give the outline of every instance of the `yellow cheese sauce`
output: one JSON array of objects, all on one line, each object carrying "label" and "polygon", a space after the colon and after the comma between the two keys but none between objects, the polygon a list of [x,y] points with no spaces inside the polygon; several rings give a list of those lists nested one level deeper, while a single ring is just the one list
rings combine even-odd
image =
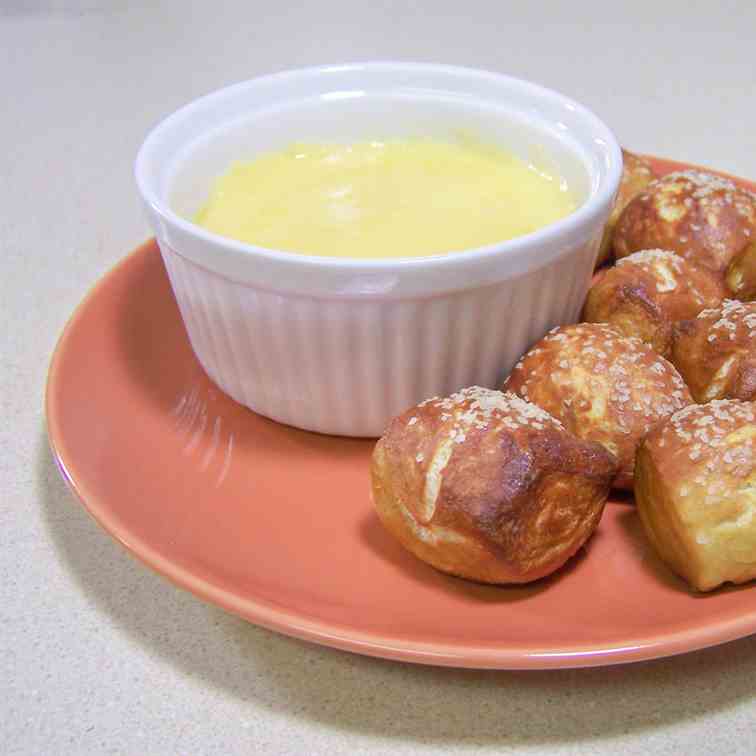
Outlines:
[{"label": "yellow cheese sauce", "polygon": [[343,145],[297,143],[282,151],[263,154],[249,162],[236,162],[218,179],[207,202],[194,219],[201,226],[220,235],[267,248],[313,255],[349,258],[389,258],[431,256],[482,246],[526,234],[568,215],[577,206],[564,180],[499,149],[473,140],[448,141],[412,138],[383,141],[369,141]]}]

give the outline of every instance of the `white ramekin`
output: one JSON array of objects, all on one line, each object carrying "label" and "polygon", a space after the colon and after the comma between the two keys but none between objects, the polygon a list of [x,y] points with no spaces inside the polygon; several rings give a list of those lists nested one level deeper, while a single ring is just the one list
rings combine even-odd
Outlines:
[{"label": "white ramekin", "polygon": [[[551,327],[576,320],[590,281],[599,240],[619,183],[622,161],[619,146],[608,128],[595,115],[568,98],[533,84],[494,73],[441,65],[397,63],[363,63],[302,69],[251,80],[200,98],[165,119],[148,135],[136,159],[136,177],[193,349],[211,379],[238,402],[269,418],[308,430],[352,436],[380,436],[389,418],[426,397],[446,394],[470,384],[497,387],[524,350]],[[376,137],[449,136],[462,129],[498,143],[517,154],[555,167],[581,196],[581,206],[570,216],[527,236],[482,248],[429,258],[368,260],[307,256],[259,248],[213,235],[188,220],[207,197],[214,178],[226,170],[230,162],[299,141],[344,141]]]}]

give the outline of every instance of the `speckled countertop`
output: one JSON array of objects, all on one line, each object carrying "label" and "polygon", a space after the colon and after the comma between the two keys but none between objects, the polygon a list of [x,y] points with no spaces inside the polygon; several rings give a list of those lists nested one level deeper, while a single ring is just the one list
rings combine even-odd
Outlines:
[{"label": "speckled countertop", "polygon": [[49,357],[69,313],[102,274],[148,235],[132,180],[132,160],[148,127],[182,103],[226,83],[287,67],[340,60],[395,58],[440,61],[486,67],[539,81],[581,99],[606,119],[626,146],[756,178],[756,100],[753,96],[756,4],[737,2],[570,2],[335,2],[205,3],[86,0],[6,0],[0,9],[3,109],[0,119],[0,242],[3,259],[0,304],[3,325],[0,448],[0,752],[7,754],[302,754],[522,752],[536,754],[753,754],[756,725],[756,637],[676,658],[598,670],[522,673],[460,671],[389,663],[309,645],[261,630],[179,591],[135,561],[99,530],[67,491],[48,452],[42,399]]}]

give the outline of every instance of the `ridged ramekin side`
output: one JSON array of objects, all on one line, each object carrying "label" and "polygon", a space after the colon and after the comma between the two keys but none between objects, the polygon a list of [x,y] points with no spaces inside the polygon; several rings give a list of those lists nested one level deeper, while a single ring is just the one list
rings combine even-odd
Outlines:
[{"label": "ridged ramekin side", "polygon": [[322,299],[265,290],[232,281],[187,260],[161,241],[161,251],[194,352],[211,379],[235,400],[270,419],[327,434],[374,437],[380,435],[390,418],[428,396],[447,394],[471,384],[497,387],[523,352],[552,326],[576,321],[589,283],[594,255],[590,249],[581,246],[565,252],[557,262],[519,277],[492,283],[485,287],[411,299],[352,297]]}]

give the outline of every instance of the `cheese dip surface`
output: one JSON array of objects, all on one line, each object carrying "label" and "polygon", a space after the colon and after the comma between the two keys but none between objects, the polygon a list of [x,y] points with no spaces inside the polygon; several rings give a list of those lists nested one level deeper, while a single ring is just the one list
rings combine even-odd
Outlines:
[{"label": "cheese dip surface", "polygon": [[570,214],[577,206],[564,180],[501,149],[470,139],[451,141],[418,138],[342,144],[296,143],[281,151],[265,153],[248,162],[235,162],[216,182],[208,200],[195,219],[198,224],[219,235],[266,248],[309,255],[349,258],[398,258],[432,256],[484,246],[532,232]]}]

